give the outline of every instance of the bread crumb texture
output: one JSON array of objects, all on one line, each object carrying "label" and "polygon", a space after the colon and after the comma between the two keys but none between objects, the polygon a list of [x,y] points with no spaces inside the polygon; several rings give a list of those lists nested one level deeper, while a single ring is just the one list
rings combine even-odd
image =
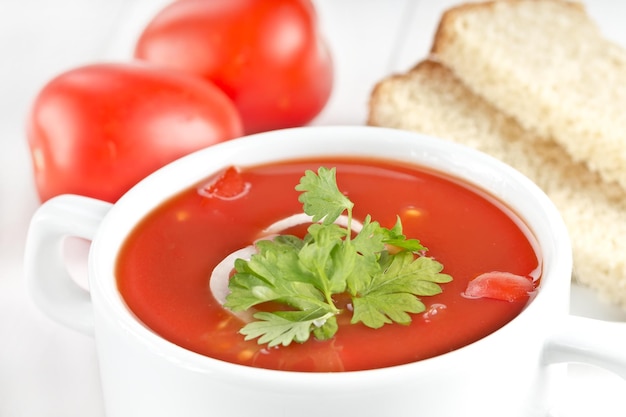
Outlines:
[{"label": "bread crumb texture", "polygon": [[574,279],[595,290],[606,300],[626,308],[626,238],[626,192],[616,184],[605,183],[582,163],[576,162],[566,154],[558,144],[548,138],[541,138],[525,129],[513,118],[500,111],[490,103],[475,94],[447,68],[438,62],[426,60],[407,73],[388,77],[376,84],[370,99],[368,124],[415,131],[465,144],[495,157],[519,170],[542,188],[560,211],[571,237],[574,257]]},{"label": "bread crumb texture", "polygon": [[626,189],[626,51],[603,37],[599,29],[579,3],[560,0],[504,0],[484,3],[468,3],[451,9],[442,15],[431,52],[449,68],[475,93],[485,98],[497,108],[516,119],[521,126],[536,133],[530,140],[555,140],[576,161],[582,161],[591,169],[599,173],[605,181],[616,182]]}]

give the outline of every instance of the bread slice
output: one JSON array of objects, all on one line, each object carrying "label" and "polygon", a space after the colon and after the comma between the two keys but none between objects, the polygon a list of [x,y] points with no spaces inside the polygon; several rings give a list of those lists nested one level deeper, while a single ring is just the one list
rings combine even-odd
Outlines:
[{"label": "bread slice", "polygon": [[514,119],[503,114],[487,102],[470,91],[449,69],[434,61],[425,60],[406,74],[389,76],[375,86],[370,98],[368,124],[416,131],[465,144],[492,155],[519,170],[542,188],[558,208],[566,224],[572,240],[574,260],[574,277],[581,283],[596,290],[604,299],[626,308],[626,211],[626,192],[615,184],[607,184],[582,164],[573,162],[556,143],[545,139],[540,140],[520,126]]},{"label": "bread slice", "polygon": [[537,133],[537,137],[552,138],[562,146],[575,161],[583,161],[608,182],[617,182],[626,189],[626,51],[604,38],[581,4],[562,0],[504,0],[482,3],[469,3],[450,9],[442,15],[431,52],[449,68],[473,91],[495,105],[499,109],[516,118],[523,127]]}]

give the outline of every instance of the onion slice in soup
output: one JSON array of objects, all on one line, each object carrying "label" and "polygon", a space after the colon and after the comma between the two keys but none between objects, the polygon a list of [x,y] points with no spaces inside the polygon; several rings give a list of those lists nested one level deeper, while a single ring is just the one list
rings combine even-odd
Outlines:
[{"label": "onion slice in soup", "polygon": [[[212,294],[217,301],[223,306],[229,292],[228,283],[234,267],[235,260],[240,259],[249,260],[257,251],[256,246],[253,244],[237,250],[231,253],[222,260],[213,270],[210,278],[209,285]],[[300,213],[281,219],[264,229],[257,240],[269,240],[276,236],[282,232],[296,226],[308,223],[312,223],[312,217],[304,213]],[[348,216],[341,214],[334,223],[344,227],[348,227]],[[358,221],[352,219],[351,224],[351,230],[357,233],[362,229],[363,225]],[[236,315],[246,321],[250,321],[251,314],[237,313]]]}]

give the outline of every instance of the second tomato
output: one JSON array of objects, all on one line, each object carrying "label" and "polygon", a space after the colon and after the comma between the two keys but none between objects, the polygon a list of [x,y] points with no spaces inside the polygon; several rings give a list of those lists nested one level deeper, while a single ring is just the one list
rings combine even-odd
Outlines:
[{"label": "second tomato", "polygon": [[63,73],[48,82],[36,96],[27,121],[27,130],[37,188],[42,202],[60,194],[73,193],[113,202],[144,177],[166,164],[191,152],[240,136],[242,132],[241,121],[233,105],[223,92],[216,87],[194,76],[141,63],[124,64],[100,63],[76,68]]},{"label": "second tomato", "polygon": [[223,1],[201,0],[180,0],[170,4],[151,21],[139,38],[135,52],[137,58],[199,75],[215,83],[233,100],[243,119],[245,133],[249,133],[303,125],[311,121],[324,107],[330,96],[333,80],[332,62],[328,50],[319,33],[314,7],[309,0],[233,0]]}]

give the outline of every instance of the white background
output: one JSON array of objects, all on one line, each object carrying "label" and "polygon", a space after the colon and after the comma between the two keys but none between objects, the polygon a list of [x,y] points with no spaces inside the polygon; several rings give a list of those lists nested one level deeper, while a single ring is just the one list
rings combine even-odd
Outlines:
[{"label": "white background", "polygon": [[[33,183],[24,130],[25,115],[34,96],[48,79],[72,67],[97,61],[129,59],[135,39],[142,26],[167,0],[1,0],[0,5],[0,417],[100,417],[104,416],[93,340],[51,322],[33,306],[25,290],[22,265],[23,249],[28,222],[38,204]],[[316,0],[322,30],[334,56],[336,82],[331,101],[313,124],[365,124],[368,97],[375,82],[392,73],[405,71],[427,55],[442,10],[460,1],[442,0]],[[609,417],[626,415],[626,383],[609,372],[576,365],[570,368],[570,377],[560,396],[560,405],[553,416],[572,417],[595,415]],[[589,12],[602,28],[605,35],[626,47],[626,3],[610,0],[588,0],[586,4]],[[626,312],[602,303],[588,290],[574,286],[572,293],[572,313],[597,318],[626,321]]]}]

